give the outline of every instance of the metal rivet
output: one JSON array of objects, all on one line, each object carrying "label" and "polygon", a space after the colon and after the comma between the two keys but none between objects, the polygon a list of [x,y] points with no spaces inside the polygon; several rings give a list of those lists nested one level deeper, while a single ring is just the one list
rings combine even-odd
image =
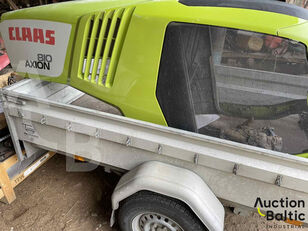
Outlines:
[{"label": "metal rivet", "polygon": [[233,168],[233,174],[236,175],[237,175],[237,173],[239,169],[239,164],[235,164]]},{"label": "metal rivet", "polygon": [[280,186],[281,186],[282,180],[283,177],[280,175],[278,175],[275,181],[275,185]]},{"label": "metal rivet", "polygon": [[126,142],[126,146],[130,146],[131,144],[131,138],[129,137],[127,137]]},{"label": "metal rivet", "polygon": [[198,164],[199,158],[199,154],[195,154],[194,157],[194,163],[197,164]]}]

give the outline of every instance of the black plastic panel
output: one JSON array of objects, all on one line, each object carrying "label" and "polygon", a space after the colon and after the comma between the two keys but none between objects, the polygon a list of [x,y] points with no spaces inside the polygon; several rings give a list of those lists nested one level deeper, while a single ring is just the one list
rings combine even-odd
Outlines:
[{"label": "black plastic panel", "polygon": [[278,13],[283,14],[300,18],[308,20],[308,11],[305,9],[292,4],[288,4],[284,2],[268,0],[179,0],[179,2],[185,5],[190,6],[200,6],[217,7],[221,7],[240,8],[257,10]]},{"label": "black plastic panel", "polygon": [[159,73],[157,88],[157,97],[166,120],[169,126],[185,130],[197,132],[195,117],[196,114],[206,114],[217,113],[214,102],[210,64],[211,49],[210,44],[209,27],[182,23],[171,23],[167,28],[166,32]]}]

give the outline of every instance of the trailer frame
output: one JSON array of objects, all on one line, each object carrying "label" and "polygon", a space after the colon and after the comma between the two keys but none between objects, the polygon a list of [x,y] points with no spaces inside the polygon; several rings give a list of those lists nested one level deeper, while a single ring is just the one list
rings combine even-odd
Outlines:
[{"label": "trailer frame", "polygon": [[[256,198],[271,200],[286,197],[296,200],[303,200],[308,202],[308,160],[287,154],[263,149],[168,127],[162,126],[72,105],[61,100],[69,95],[71,99],[80,96],[75,88],[68,87],[62,87],[58,84],[43,82],[31,79],[27,79],[3,89],[2,94],[3,106],[17,154],[21,161],[42,150],[48,150],[72,156],[77,155],[98,164],[129,171],[149,161],[157,161],[189,170],[200,176],[213,193],[226,205],[254,209]],[[20,140],[24,144],[26,151],[26,156],[21,153]],[[308,208],[298,208],[298,211],[308,214]],[[281,212],[283,208],[272,208],[276,212]]]}]

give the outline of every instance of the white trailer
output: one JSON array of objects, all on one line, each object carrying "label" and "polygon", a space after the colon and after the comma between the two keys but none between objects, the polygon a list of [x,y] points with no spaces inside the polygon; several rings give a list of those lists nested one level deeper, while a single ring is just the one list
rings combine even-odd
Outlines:
[{"label": "white trailer", "polygon": [[[34,156],[49,150],[70,156],[77,155],[100,165],[125,172],[113,193],[112,202],[113,214],[111,220],[112,226],[117,215],[122,229],[135,231],[148,230],[169,230],[173,231],[184,230],[205,230],[222,231],[224,226],[224,209],[222,204],[242,209],[255,209],[256,198],[264,200],[277,200],[281,198],[308,203],[308,160],[284,153],[276,152],[238,143],[140,121],[69,104],[84,94],[70,87],[58,84],[28,79],[3,89],[2,94],[3,107],[18,157],[21,164]],[[295,208],[297,213],[308,214],[308,205]],[[278,207],[269,208],[276,213],[282,213],[286,208]],[[25,155],[22,151],[23,145],[26,151]],[[303,223],[308,223],[306,216]]]}]

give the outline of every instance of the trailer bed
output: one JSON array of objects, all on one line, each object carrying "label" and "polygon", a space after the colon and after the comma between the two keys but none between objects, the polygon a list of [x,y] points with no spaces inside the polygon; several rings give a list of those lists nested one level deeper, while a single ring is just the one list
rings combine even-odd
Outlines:
[{"label": "trailer bed", "polygon": [[[140,121],[113,114],[74,105],[84,94],[68,86],[27,79],[2,90],[3,106],[18,157],[22,161],[39,151],[48,150],[65,154],[70,156],[77,155],[99,164],[108,166],[125,171],[130,170],[147,161],[155,160],[186,168],[198,174],[206,183],[220,200],[228,205],[239,206],[247,208],[253,208],[257,197],[267,200],[279,199],[287,197],[296,200],[308,201],[308,160],[284,153],[276,152],[238,143]],[[297,208],[298,211],[308,214],[308,208]],[[26,155],[21,153],[21,142],[26,149]],[[279,212],[282,208],[275,208],[273,210]]]}]

